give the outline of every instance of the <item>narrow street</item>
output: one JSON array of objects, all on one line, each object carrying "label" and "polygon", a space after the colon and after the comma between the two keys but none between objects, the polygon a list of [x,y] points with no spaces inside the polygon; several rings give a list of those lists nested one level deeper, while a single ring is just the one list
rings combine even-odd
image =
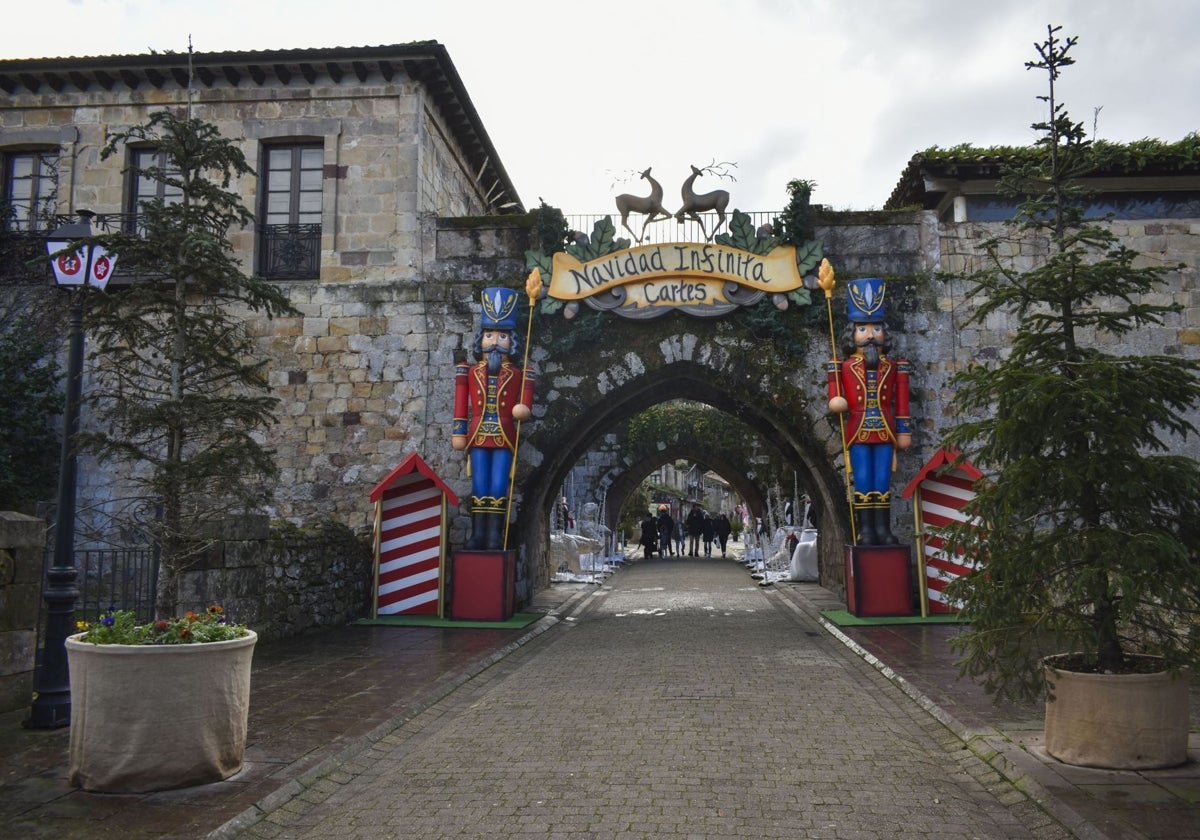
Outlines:
[{"label": "narrow street", "polygon": [[243,837],[280,838],[713,838],[1055,838],[1071,836],[869,665],[768,591],[756,587],[743,568],[730,560],[681,558],[635,562],[608,581],[557,631],[519,649],[365,751],[328,770],[306,792],[246,828]]}]

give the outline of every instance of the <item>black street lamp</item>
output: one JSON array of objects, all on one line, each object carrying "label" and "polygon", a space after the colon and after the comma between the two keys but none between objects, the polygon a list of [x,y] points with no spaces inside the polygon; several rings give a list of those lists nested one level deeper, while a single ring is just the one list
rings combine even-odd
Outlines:
[{"label": "black street lamp", "polygon": [[90,286],[103,290],[112,276],[116,258],[100,245],[91,242],[72,249],[74,243],[91,237],[90,211],[79,211],[80,221],[63,226],[51,232],[47,244],[57,284],[71,295],[64,417],[53,562],[47,570],[43,593],[46,609],[44,643],[34,675],[33,699],[24,725],[29,728],[56,728],[69,724],[71,711],[70,685],[65,640],[74,630],[74,607],[78,596],[77,575],[74,559],[74,535],[77,474],[74,438],[78,432],[84,348],[83,319],[83,287]]}]

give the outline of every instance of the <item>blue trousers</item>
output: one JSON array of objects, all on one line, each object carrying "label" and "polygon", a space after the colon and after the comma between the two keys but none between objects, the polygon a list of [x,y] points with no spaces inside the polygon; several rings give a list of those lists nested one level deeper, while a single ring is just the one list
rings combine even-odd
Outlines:
[{"label": "blue trousers", "polygon": [[877,444],[852,444],[849,449],[855,495],[866,496],[872,493],[887,494],[890,489],[892,472],[893,446],[890,442]]},{"label": "blue trousers", "polygon": [[470,450],[470,461],[472,477],[472,493],[478,499],[489,498],[499,500],[507,498],[513,461],[513,452],[506,448],[495,448],[475,447]]}]

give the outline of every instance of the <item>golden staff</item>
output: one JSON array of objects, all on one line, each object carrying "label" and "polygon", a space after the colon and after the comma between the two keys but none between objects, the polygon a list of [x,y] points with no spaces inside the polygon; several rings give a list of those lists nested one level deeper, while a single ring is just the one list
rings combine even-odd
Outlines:
[{"label": "golden staff", "polygon": [[[522,368],[522,392],[524,389],[524,381],[528,365],[533,318],[536,302],[540,296],[543,286],[539,269],[535,266],[527,278],[525,289],[529,298],[529,314]],[[517,461],[516,460],[522,421],[517,420],[514,440],[512,465],[510,469],[510,480],[505,518],[505,526],[503,544],[503,548],[507,549]]]},{"label": "golden staff", "polygon": [[[818,271],[818,284],[824,292],[826,301],[833,362],[838,363],[837,346],[832,313],[832,293],[835,283],[835,272],[828,260],[823,258]],[[848,455],[848,450],[845,440],[845,419],[844,412],[838,412],[840,434],[845,470],[846,497],[850,512],[850,522],[852,543],[857,544],[857,538],[851,487],[851,466]],[[837,384],[838,395],[843,397],[840,372],[835,370],[835,380]]]},{"label": "golden staff", "polygon": [[373,618],[378,618],[381,539],[382,497],[375,504],[373,528],[374,576],[374,583]]}]

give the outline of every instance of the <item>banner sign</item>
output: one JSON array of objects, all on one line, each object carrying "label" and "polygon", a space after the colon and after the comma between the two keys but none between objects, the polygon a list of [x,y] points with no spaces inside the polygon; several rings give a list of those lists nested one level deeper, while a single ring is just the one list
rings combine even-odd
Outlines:
[{"label": "banner sign", "polygon": [[700,316],[721,315],[737,307],[755,303],[766,293],[784,294],[804,286],[796,261],[796,248],[778,245],[765,256],[725,245],[700,243],[663,243],[618,251],[585,263],[565,252],[554,253],[548,295],[552,298],[571,301],[583,300],[593,307],[631,318],[651,318],[676,309]]}]

